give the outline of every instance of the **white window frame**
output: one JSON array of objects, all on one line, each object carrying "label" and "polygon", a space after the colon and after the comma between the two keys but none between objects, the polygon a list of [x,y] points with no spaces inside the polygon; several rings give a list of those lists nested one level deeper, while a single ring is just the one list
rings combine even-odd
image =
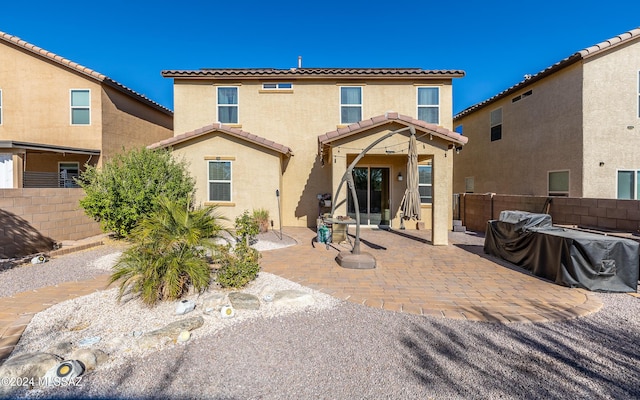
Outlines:
[{"label": "white window frame", "polygon": [[[239,124],[240,118],[240,114],[239,105],[240,101],[239,97],[240,93],[238,86],[216,86],[216,109],[217,121],[225,124],[234,125]],[[237,104],[219,104],[219,89],[235,89],[236,90]],[[235,105],[237,120],[234,122],[224,122],[220,121],[220,107],[234,107]]]},{"label": "white window frame", "polygon": [[[493,141],[497,141],[502,139],[503,127],[503,110],[502,106],[490,111],[490,139],[493,143]],[[493,138],[493,134],[492,132],[494,127],[498,127],[496,126],[500,126],[500,138],[494,139]],[[500,111],[500,119],[499,123],[494,123],[493,118],[493,116],[496,111]]]},{"label": "white window frame", "polygon": [[[433,108],[437,109],[437,122],[427,121],[422,121],[433,124],[439,125],[440,119],[440,97],[441,99],[440,92],[440,87],[436,86],[420,86],[416,88],[416,100],[417,108],[416,115],[419,120],[420,113],[420,109],[425,108]],[[419,94],[421,89],[437,89],[438,104],[420,104],[419,100],[420,98]]]},{"label": "white window frame", "polygon": [[275,91],[282,90],[293,90],[293,84],[289,82],[266,82],[262,84],[262,89],[265,90],[271,90]]},{"label": "white window frame", "polygon": [[[571,175],[570,170],[551,170],[547,171],[547,192],[549,196],[555,196],[568,197],[569,195],[571,180]],[[566,172],[567,174],[567,190],[565,191],[551,191],[550,188],[550,174],[555,173],[560,173],[562,172]]]},{"label": "white window frame", "polygon": [[[233,165],[232,160],[207,160],[206,164],[207,168],[206,175],[207,173],[207,202],[224,203],[228,203],[233,201]],[[209,165],[212,163],[229,163],[230,180],[214,180],[210,179],[209,172],[210,170]],[[229,200],[219,200],[211,198],[210,183],[229,183]]]},{"label": "white window frame", "polygon": [[[364,95],[362,86],[349,86],[345,85],[339,87],[339,100],[340,108],[339,106],[340,124],[345,125],[359,122],[363,118],[364,113],[363,112],[363,107]],[[342,104],[342,88],[356,88],[360,90],[360,104]],[[353,121],[347,122],[342,120],[342,113],[343,107],[348,108],[360,108],[360,120],[358,121]]]},{"label": "white window frame", "polygon": [[63,168],[63,164],[70,165],[74,165],[77,172],[78,177],[80,173],[80,167],[79,162],[58,162],[58,175],[60,180],[63,184],[58,187],[71,188],[77,188],[80,186],[72,179],[68,179],[66,176],[66,172],[67,168]]},{"label": "white window frame", "polygon": [[[70,89],[69,93],[70,109],[70,124],[73,126],[87,126],[91,125],[92,118],[91,114],[91,89],[81,89]],[[74,123],[73,118],[73,110],[78,110],[87,109],[89,112],[89,119],[88,123]],[[89,97],[88,100],[88,105],[73,105],[73,92],[88,92]]]},{"label": "white window frame", "polygon": [[418,179],[420,175],[419,172],[421,167],[427,167],[431,169],[431,182],[429,183],[420,183],[419,181],[418,187],[431,187],[431,196],[430,201],[423,201],[423,199],[421,195],[420,197],[420,201],[421,205],[432,204],[433,204],[433,167],[431,162],[430,162],[426,164],[419,164],[417,174],[418,172]]},{"label": "white window frame", "polygon": [[[618,197],[619,195],[619,172],[629,172],[633,173],[633,191],[632,189],[633,198],[630,200],[640,200],[638,196],[638,177],[640,174],[640,170],[636,169],[616,169],[616,186],[615,199],[622,199]],[[625,198],[621,200],[626,200]]]}]

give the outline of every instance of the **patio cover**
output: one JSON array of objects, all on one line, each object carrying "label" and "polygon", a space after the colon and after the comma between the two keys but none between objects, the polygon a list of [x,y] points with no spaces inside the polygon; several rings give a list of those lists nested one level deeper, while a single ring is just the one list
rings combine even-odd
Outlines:
[{"label": "patio cover", "polygon": [[[484,252],[493,255],[529,270],[535,275],[548,279],[560,285],[571,287],[578,287],[593,291],[610,292],[636,292],[639,273],[639,244],[633,240],[550,226],[546,224],[547,218],[540,218],[540,214],[532,214],[530,219],[525,218],[514,222],[514,215],[508,216],[512,222],[496,220],[488,221],[484,247]],[[542,221],[542,226],[531,226],[531,220]]]}]

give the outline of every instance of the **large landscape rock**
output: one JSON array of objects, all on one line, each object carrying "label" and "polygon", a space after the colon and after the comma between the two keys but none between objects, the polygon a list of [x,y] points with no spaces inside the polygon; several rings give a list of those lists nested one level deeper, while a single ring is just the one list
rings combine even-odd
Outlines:
[{"label": "large landscape rock", "polygon": [[108,355],[101,350],[97,349],[77,349],[70,354],[67,358],[73,360],[77,360],[81,362],[84,366],[85,370],[92,370],[96,368],[100,363],[103,363],[108,360]]},{"label": "large landscape rock", "polygon": [[0,384],[0,396],[3,397],[15,391],[28,386],[26,383],[33,379],[36,386],[40,378],[44,377],[48,370],[56,366],[63,359],[56,355],[48,353],[28,353],[6,360],[0,368],[0,378],[9,379],[9,385]]},{"label": "large landscape rock", "polygon": [[221,307],[227,302],[226,295],[218,293],[214,293],[203,298],[202,309],[204,313],[209,314],[220,311]]},{"label": "large landscape rock", "polygon": [[204,324],[204,318],[201,316],[184,319],[171,323],[162,328],[152,331],[146,333],[140,338],[139,345],[142,348],[152,348],[170,341],[177,341],[179,335],[184,331],[191,331],[200,327]]},{"label": "large landscape rock", "polygon": [[312,305],[316,302],[312,295],[303,291],[297,290],[283,290],[275,293],[273,300],[274,305],[279,306],[293,306],[302,307]]},{"label": "large landscape rock", "polygon": [[239,292],[233,292],[229,293],[228,297],[231,304],[235,309],[254,310],[258,310],[260,307],[260,301],[257,296],[252,295],[247,293]]}]

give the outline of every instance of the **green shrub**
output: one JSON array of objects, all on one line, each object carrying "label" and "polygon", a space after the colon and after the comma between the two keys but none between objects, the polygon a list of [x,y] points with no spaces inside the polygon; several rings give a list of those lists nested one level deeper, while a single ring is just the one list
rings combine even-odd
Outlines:
[{"label": "green shrub", "polygon": [[161,300],[173,300],[182,297],[191,287],[200,292],[208,288],[211,282],[212,272],[207,258],[212,254],[217,259],[220,246],[215,242],[223,236],[224,229],[219,222],[223,218],[216,215],[214,207],[193,210],[182,201],[169,200],[165,197],[158,199],[158,207],[149,217],[145,217],[132,231],[129,237],[134,244],[124,252],[115,266],[110,279],[110,284],[120,280],[119,300],[125,294],[129,293],[140,297],[145,303],[152,305]]},{"label": "green shrub", "polygon": [[149,150],[144,147],[119,153],[109,160],[100,169],[88,165],[78,181],[79,185],[85,190],[86,196],[80,201],[80,205],[88,216],[99,222],[104,232],[112,232],[121,237],[126,237],[142,218],[151,214],[156,207],[160,195],[172,200],[186,202],[194,193],[195,181],[188,173],[185,161],[178,161],[166,150]]},{"label": "green shrub", "polygon": [[237,237],[237,242],[244,242],[248,246],[254,243],[259,232],[259,225],[255,218],[246,210],[241,215],[235,218],[235,229]]},{"label": "green shrub", "polygon": [[216,275],[216,281],[224,288],[241,288],[256,278],[260,269],[258,261],[261,255],[257,250],[247,245],[246,241],[238,241],[231,252],[229,246],[223,254],[219,261],[220,266]]}]

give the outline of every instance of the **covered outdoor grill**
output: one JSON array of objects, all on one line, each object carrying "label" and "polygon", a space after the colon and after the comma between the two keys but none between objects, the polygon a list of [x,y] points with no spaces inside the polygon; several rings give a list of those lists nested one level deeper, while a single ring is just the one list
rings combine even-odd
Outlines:
[{"label": "covered outdoor grill", "polygon": [[499,220],[490,220],[487,225],[484,247],[484,252],[498,257],[529,270],[535,275],[548,279],[560,285],[571,287],[579,287],[593,291],[612,292],[636,292],[639,275],[639,244],[633,240],[553,226],[550,214],[536,214],[519,211],[502,211]]}]

